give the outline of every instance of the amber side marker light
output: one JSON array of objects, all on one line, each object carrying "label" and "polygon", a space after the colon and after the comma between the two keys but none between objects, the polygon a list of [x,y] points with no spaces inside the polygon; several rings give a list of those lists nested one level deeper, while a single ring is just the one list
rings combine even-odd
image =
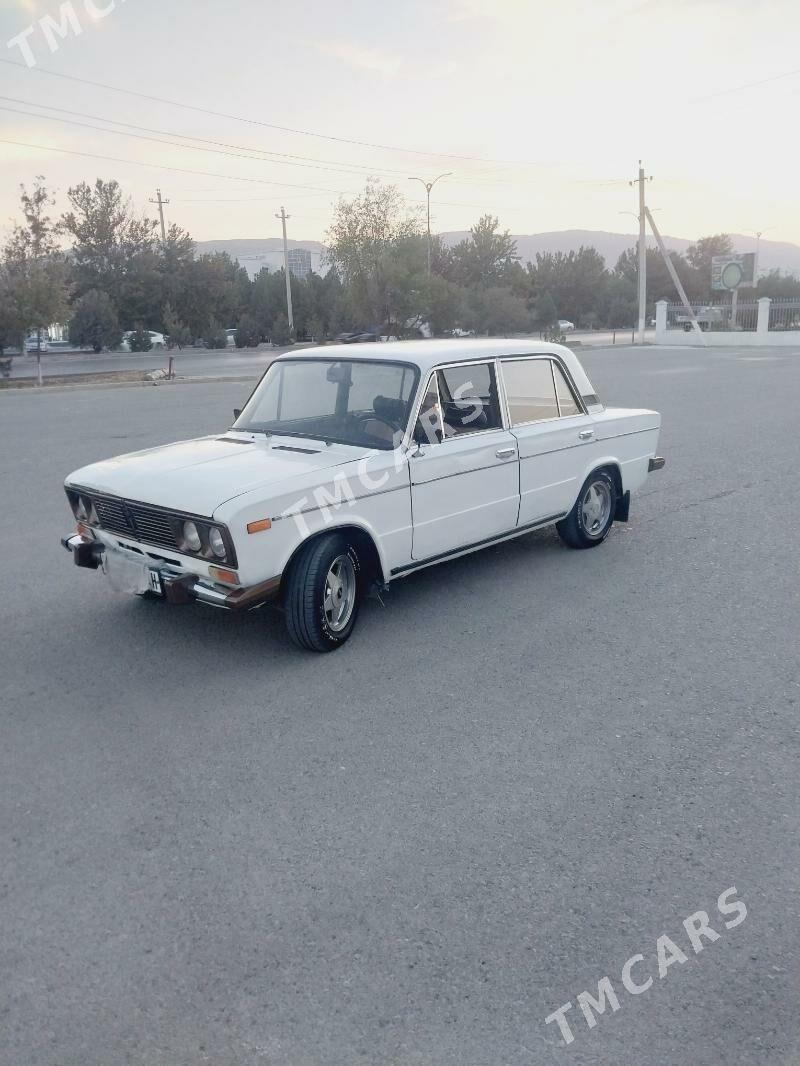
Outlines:
[{"label": "amber side marker light", "polygon": [[239,577],[237,573],[214,566],[209,566],[209,576],[216,581],[224,584],[239,585]]},{"label": "amber side marker light", "polygon": [[272,524],[270,519],[263,519],[248,523],[247,528],[248,534],[253,534],[271,529]]}]

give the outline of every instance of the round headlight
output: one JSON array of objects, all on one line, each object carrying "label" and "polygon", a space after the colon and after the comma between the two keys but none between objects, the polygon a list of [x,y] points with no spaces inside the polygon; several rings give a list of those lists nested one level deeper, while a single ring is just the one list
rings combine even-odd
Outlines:
[{"label": "round headlight", "polygon": [[92,506],[90,501],[83,496],[79,496],[76,503],[75,516],[80,521],[88,521]]},{"label": "round headlight", "polygon": [[209,545],[214,555],[223,560],[226,555],[226,549],[224,540],[221,531],[216,527],[211,527],[208,539]]},{"label": "round headlight", "polygon": [[199,532],[194,522],[188,521],[183,524],[183,539],[185,548],[193,552],[198,552],[202,549],[202,544]]}]

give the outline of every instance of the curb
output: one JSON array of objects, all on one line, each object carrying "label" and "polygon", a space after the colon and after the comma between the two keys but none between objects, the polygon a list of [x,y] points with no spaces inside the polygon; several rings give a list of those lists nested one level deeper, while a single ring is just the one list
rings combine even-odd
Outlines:
[{"label": "curb", "polygon": [[37,385],[33,383],[21,385],[13,384],[0,387],[0,395],[7,393],[27,393],[40,394],[44,392],[88,390],[94,389],[147,388],[188,384],[241,383],[251,383],[261,375],[252,375],[241,376],[178,377],[171,381],[163,380],[80,382],[73,384],[65,383]]}]

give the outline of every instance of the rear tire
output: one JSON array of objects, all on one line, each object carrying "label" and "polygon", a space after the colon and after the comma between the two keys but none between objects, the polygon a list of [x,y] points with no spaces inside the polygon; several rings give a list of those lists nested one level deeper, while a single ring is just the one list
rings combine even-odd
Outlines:
[{"label": "rear tire", "polygon": [[605,470],[599,470],[589,475],[581,489],[573,509],[567,517],[556,524],[558,533],[564,543],[573,549],[584,549],[598,546],[605,540],[613,523],[617,500],[617,492],[614,480]]},{"label": "rear tire", "polygon": [[357,550],[344,534],[329,533],[314,540],[301,549],[291,567],[284,598],[287,628],[292,641],[301,648],[321,653],[333,651],[347,641],[355,626],[362,594],[362,570]]}]

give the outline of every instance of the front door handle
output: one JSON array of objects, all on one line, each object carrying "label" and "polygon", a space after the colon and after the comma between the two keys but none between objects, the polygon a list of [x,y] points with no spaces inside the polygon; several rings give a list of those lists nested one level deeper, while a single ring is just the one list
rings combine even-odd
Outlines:
[{"label": "front door handle", "polygon": [[591,439],[595,432],[591,429],[586,430],[580,431],[578,435],[580,440],[586,441]]},{"label": "front door handle", "polygon": [[497,458],[503,459],[513,457],[516,453],[516,447],[506,447],[508,448],[503,448],[496,451]]}]

